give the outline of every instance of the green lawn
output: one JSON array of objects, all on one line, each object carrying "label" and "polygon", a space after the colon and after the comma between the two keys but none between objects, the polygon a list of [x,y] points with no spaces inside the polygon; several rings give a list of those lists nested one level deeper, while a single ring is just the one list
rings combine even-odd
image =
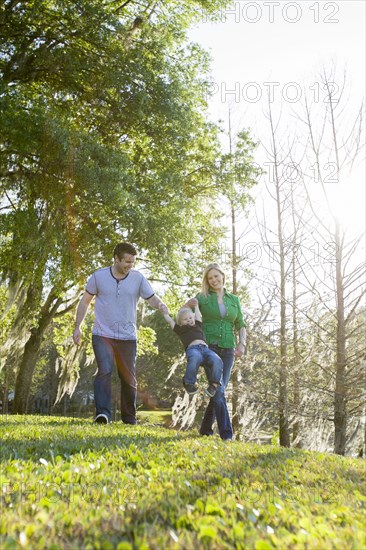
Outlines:
[{"label": "green lawn", "polygon": [[143,423],[147,422],[152,424],[163,425],[167,427],[171,426],[172,420],[172,414],[171,410],[139,410],[137,413],[139,423]]},{"label": "green lawn", "polygon": [[138,426],[126,426],[118,422],[107,425],[93,425],[90,420],[31,416],[3,416],[1,422],[3,443],[1,458],[2,511],[0,523],[0,548],[51,549],[200,549],[301,549],[362,549],[366,547],[365,530],[365,461],[305,451],[237,442],[223,442],[217,437],[201,438],[194,432],[179,432],[146,422]]}]

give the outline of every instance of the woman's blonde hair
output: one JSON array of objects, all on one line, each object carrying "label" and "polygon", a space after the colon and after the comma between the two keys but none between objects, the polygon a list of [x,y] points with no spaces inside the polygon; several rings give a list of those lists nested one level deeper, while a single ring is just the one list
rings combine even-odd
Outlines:
[{"label": "woman's blonde hair", "polygon": [[184,315],[188,313],[192,313],[192,310],[188,307],[182,307],[178,312],[176,318],[176,323],[181,326],[181,320]]},{"label": "woman's blonde hair", "polygon": [[225,274],[220,265],[216,263],[211,263],[205,268],[202,281],[201,289],[201,293],[207,297],[208,293],[210,287],[207,280],[208,274],[210,270],[214,269],[218,271],[222,274],[224,285],[225,283]]}]

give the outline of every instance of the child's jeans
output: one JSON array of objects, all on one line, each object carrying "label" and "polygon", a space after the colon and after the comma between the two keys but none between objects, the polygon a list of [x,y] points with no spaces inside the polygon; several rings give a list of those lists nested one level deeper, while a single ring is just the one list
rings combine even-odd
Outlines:
[{"label": "child's jeans", "polygon": [[196,382],[198,369],[200,365],[204,365],[209,382],[221,385],[222,381],[223,367],[223,363],[220,357],[207,346],[202,344],[198,344],[196,345],[192,345],[187,348],[186,353],[187,362],[186,371],[183,379],[185,384],[194,385]]}]

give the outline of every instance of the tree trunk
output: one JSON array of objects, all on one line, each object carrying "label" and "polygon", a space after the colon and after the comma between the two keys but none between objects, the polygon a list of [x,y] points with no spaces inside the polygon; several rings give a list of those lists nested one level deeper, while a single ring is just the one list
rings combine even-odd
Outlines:
[{"label": "tree trunk", "polygon": [[[232,427],[234,432],[237,433],[239,432],[239,408],[240,382],[240,378],[238,366],[234,364],[232,374]],[[237,269],[236,246],[236,238],[235,225],[236,221],[235,212],[235,208],[233,203],[231,203],[231,221],[232,229],[231,233],[232,243],[232,286],[233,294],[236,295],[237,293]]]},{"label": "tree trunk", "polygon": [[8,368],[6,364],[5,366],[4,371],[4,383],[2,387],[2,414],[8,414],[8,405],[9,407],[8,398],[9,387],[8,380]]},{"label": "tree trunk", "polygon": [[273,125],[272,115],[270,112],[270,119],[273,143],[274,175],[275,190],[277,214],[277,224],[279,251],[280,277],[280,355],[279,378],[279,392],[278,396],[279,416],[279,441],[281,446],[290,447],[290,441],[288,417],[288,400],[287,377],[287,352],[286,329],[286,280],[285,257],[285,250],[283,230],[282,207],[280,187],[280,178],[278,172],[278,162],[275,132]]},{"label": "tree trunk", "polygon": [[295,207],[292,189],[291,191],[291,204],[293,227],[294,232],[292,246],[292,311],[293,333],[293,339],[292,343],[293,351],[292,374],[293,384],[293,405],[295,417],[292,433],[292,442],[297,448],[301,448],[299,411],[300,407],[300,386],[299,381],[300,361],[298,328],[297,305],[297,286],[296,269],[297,247],[298,236],[297,231],[297,224],[295,218]]},{"label": "tree trunk", "polygon": [[56,298],[55,294],[51,290],[41,311],[37,327],[33,327],[30,332],[30,336],[25,345],[23,355],[20,363],[15,385],[14,408],[14,412],[20,414],[27,414],[28,404],[33,374],[39,354],[44,335],[62,302],[62,298]]},{"label": "tree trunk", "polygon": [[281,324],[280,335],[281,339],[280,346],[280,362],[279,385],[279,395],[278,399],[279,409],[279,441],[281,446],[288,447],[290,446],[290,441],[288,417],[288,403],[287,380],[287,350],[285,329],[284,308],[281,300]]},{"label": "tree trunk", "polygon": [[18,414],[26,414],[28,411],[28,402],[33,374],[40,350],[43,333],[38,329],[32,329],[31,334],[24,348],[24,351],[20,365],[15,387],[14,406],[14,412]]},{"label": "tree trunk", "polygon": [[339,225],[336,221],[335,242],[336,249],[335,253],[336,257],[336,284],[337,306],[336,361],[336,375],[334,405],[334,423],[335,429],[334,452],[341,455],[345,454],[347,434],[346,431],[347,427],[346,392],[345,375],[346,377],[346,339],[344,301],[344,295],[342,269],[342,251],[340,239],[340,230]]}]

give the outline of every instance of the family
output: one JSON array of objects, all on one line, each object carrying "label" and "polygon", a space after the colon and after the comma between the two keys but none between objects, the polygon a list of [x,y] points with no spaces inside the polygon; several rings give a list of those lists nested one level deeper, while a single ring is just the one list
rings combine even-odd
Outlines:
[{"label": "family", "polygon": [[[136,330],[137,301],[141,298],[146,299],[150,306],[160,311],[173,330],[179,337],[185,349],[187,362],[182,384],[189,395],[195,394],[198,390],[196,383],[199,366],[204,367],[209,384],[205,391],[210,398],[200,428],[200,435],[212,436],[215,419],[221,439],[233,440],[233,432],[225,395],[235,357],[244,355],[246,340],[246,326],[238,297],[228,292],[225,287],[225,274],[217,263],[209,264],[204,271],[201,291],[195,297],[188,300],[178,312],[175,322],[170,316],[167,307],[154,292],[148,280],[134,268],[137,252],[134,246],[128,243],[120,243],[115,248],[113,265],[96,271],[91,275],[77,309],[73,341],[79,345],[81,340],[81,326],[91,302],[95,296],[95,320],[92,332],[92,344],[98,368],[94,383],[94,391],[96,410],[95,422],[105,424],[111,421],[112,398],[111,383],[113,367],[117,366],[121,387],[121,419],[126,424],[136,424],[136,399],[137,395],[136,364],[137,337]],[[239,339],[236,345],[236,333]]]}]

